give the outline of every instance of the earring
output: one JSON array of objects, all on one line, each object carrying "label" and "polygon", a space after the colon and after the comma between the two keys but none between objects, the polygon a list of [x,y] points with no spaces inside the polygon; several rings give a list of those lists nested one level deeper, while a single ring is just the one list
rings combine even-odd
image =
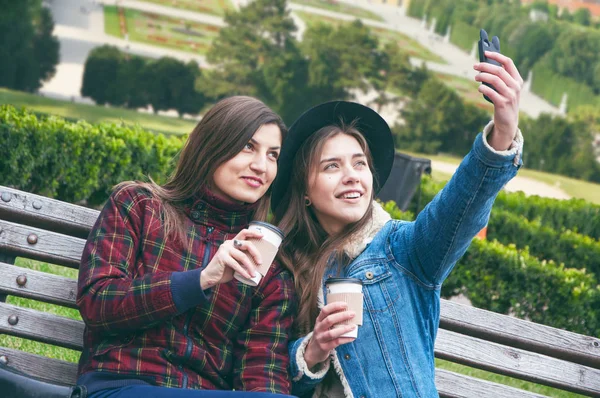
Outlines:
[{"label": "earring", "polygon": [[306,198],[305,199],[305,206],[308,207],[312,204],[312,203],[308,197]]}]

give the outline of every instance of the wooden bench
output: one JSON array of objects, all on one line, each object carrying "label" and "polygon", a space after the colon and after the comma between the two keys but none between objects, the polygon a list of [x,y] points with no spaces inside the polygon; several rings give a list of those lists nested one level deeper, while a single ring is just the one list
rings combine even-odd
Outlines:
[{"label": "wooden bench", "polygon": [[[6,296],[17,296],[76,309],[76,280],[14,266],[15,257],[23,257],[77,269],[86,237],[98,215],[97,211],[0,186],[0,296],[0,333],[81,351],[84,325],[79,321],[5,303]],[[436,357],[476,368],[590,396],[600,396],[600,339],[569,332],[442,300],[441,322],[435,350]],[[0,362],[6,364],[40,380],[63,385],[72,385],[76,379],[76,364],[32,354],[0,346]],[[503,397],[512,398],[541,396],[517,389],[444,370],[437,369],[436,381],[442,397]]]}]

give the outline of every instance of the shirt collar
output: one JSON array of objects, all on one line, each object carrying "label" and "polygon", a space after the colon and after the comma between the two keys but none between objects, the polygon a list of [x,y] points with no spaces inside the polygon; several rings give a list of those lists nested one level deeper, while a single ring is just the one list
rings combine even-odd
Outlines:
[{"label": "shirt collar", "polygon": [[236,232],[247,226],[252,219],[254,213],[258,206],[258,201],[252,204],[237,202],[216,195],[206,188],[199,194],[190,201],[191,205],[187,206],[185,210],[189,218],[195,223],[217,228],[227,233],[231,233]]}]

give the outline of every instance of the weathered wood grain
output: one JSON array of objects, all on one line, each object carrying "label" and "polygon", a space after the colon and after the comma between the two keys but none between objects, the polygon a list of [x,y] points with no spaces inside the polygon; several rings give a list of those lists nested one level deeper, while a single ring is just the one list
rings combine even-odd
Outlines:
[{"label": "weathered wood grain", "polygon": [[[4,294],[36,300],[68,307],[72,308],[76,308],[77,280],[72,279],[16,266],[0,262],[0,295]],[[23,286],[19,285],[19,281],[24,282]]]},{"label": "weathered wood grain", "polygon": [[445,329],[480,338],[566,360],[600,369],[600,339],[563,330],[480,309],[442,300],[440,327]]},{"label": "weathered wood grain", "polygon": [[542,398],[546,396],[533,393],[496,383],[490,382],[441,369],[436,369],[436,384],[440,397],[445,398],[481,398],[485,397],[504,398]]},{"label": "weathered wood grain", "polygon": [[562,360],[491,342],[445,330],[440,329],[436,340],[435,351],[437,357],[458,363],[493,372],[582,394],[600,395],[600,370]]},{"label": "weathered wood grain", "polygon": [[[17,255],[19,257],[24,257],[70,267],[78,269],[85,242],[84,239],[69,236],[40,229],[0,220],[0,251]],[[35,235],[34,240],[28,238]]]},{"label": "weathered wood grain", "polygon": [[4,356],[8,362],[7,364],[12,367],[35,378],[48,382],[63,385],[75,385],[77,377],[77,364],[65,361],[49,358],[4,347],[0,347],[0,357]]},{"label": "weathered wood grain", "polygon": [[98,217],[99,211],[83,207],[6,187],[0,185],[0,219],[16,222],[45,229],[52,231],[64,233],[82,238],[86,238],[91,228]]},{"label": "weathered wood grain", "polygon": [[77,350],[81,350],[83,345],[83,340],[84,322],[73,319],[59,316],[42,312],[36,310],[23,308],[5,303],[0,303],[0,333],[3,333],[45,343],[51,344]]}]

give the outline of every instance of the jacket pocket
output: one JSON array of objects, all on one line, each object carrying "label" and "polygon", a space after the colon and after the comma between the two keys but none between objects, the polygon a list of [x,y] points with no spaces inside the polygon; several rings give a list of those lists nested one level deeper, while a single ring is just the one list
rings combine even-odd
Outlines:
[{"label": "jacket pocket", "polygon": [[379,259],[375,261],[369,261],[352,271],[349,277],[360,279],[363,283],[363,291],[364,299],[363,310],[372,313],[385,312],[392,308],[399,299],[399,290],[391,277],[392,275],[386,260]]},{"label": "jacket pocket", "polygon": [[122,348],[130,344],[133,340],[135,335],[133,333],[128,335],[120,336],[116,336],[109,338],[111,339],[106,339],[100,342],[96,347],[93,353],[93,356],[101,356],[112,350]]}]

